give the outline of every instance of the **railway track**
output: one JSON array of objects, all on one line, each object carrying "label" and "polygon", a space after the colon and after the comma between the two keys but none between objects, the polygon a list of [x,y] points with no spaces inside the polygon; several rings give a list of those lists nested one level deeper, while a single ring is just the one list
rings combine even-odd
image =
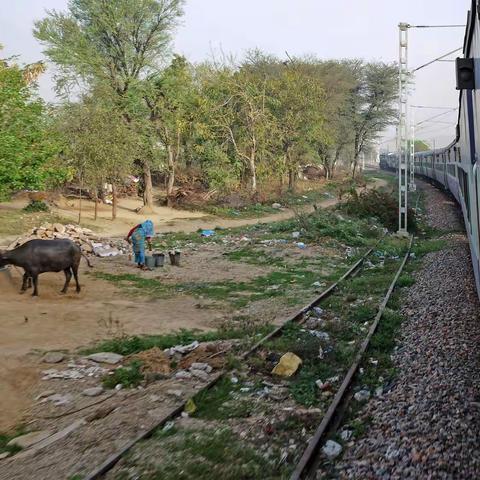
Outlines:
[{"label": "railway track", "polygon": [[[315,459],[322,442],[327,434],[337,411],[344,403],[345,396],[355,376],[364,354],[380,320],[397,281],[409,256],[412,243],[411,239],[406,253],[386,295],[379,306],[377,314],[368,332],[367,337],[363,341],[347,374],[323,419],[309,443],[305,451],[293,473],[291,479],[305,478],[315,463]],[[245,360],[250,357],[269,341],[280,336],[287,326],[294,324],[302,325],[306,320],[310,311],[333,294],[346,280],[354,277],[360,273],[362,266],[386,236],[382,237],[373,247],[368,249],[342,276],[301,309],[288,318],[278,327],[262,338],[249,349],[240,355],[238,359]],[[153,433],[161,428],[168,422],[179,416],[184,410],[187,404],[194,397],[189,397],[169,412],[148,429],[124,445],[117,451],[113,453],[99,466],[86,475],[85,480],[91,480],[100,479],[112,469],[125,455],[141,441],[151,437]],[[207,391],[217,384],[229,371],[225,369],[214,376],[212,380],[196,393],[195,397],[201,393]]]}]

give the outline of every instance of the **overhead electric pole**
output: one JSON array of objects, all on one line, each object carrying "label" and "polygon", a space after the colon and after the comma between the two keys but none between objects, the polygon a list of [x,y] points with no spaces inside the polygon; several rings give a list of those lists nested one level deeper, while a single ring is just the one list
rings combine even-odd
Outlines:
[{"label": "overhead electric pole", "polygon": [[409,25],[405,23],[399,23],[399,124],[397,132],[398,136],[397,140],[398,150],[398,180],[399,198],[398,213],[399,217],[398,222],[398,234],[404,236],[408,235],[407,226],[407,211],[408,189],[407,185],[408,179],[408,159],[409,155],[408,148],[408,95],[407,91],[408,75],[408,31]]}]

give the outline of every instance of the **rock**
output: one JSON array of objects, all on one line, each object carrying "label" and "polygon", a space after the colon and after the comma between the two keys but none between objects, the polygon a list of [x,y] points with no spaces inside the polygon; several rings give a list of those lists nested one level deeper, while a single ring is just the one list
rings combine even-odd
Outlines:
[{"label": "rock", "polygon": [[104,390],[103,387],[99,386],[95,387],[94,387],[86,389],[83,392],[82,390],[82,395],[92,397],[98,396],[103,393]]},{"label": "rock", "polygon": [[359,402],[365,402],[369,400],[371,394],[370,391],[366,390],[361,390],[357,392],[354,395],[355,400]]},{"label": "rock", "polygon": [[2,452],[4,453],[0,453],[0,460],[1,460],[8,457],[10,454],[10,452]]},{"label": "rock", "polygon": [[272,208],[277,209],[283,208],[281,207],[283,206],[279,203],[273,203],[272,206]]},{"label": "rock", "polygon": [[333,459],[337,457],[342,451],[342,446],[338,443],[332,440],[328,440],[322,448],[322,451],[327,458],[329,459]]},{"label": "rock", "polygon": [[59,352],[47,352],[42,358],[42,362],[47,363],[53,364],[62,362],[64,360],[65,356],[63,353]]},{"label": "rock", "polygon": [[99,353],[95,353],[88,356],[86,358],[90,360],[94,361],[98,363],[117,364],[124,358],[123,355],[118,354],[111,352],[101,352]]},{"label": "rock", "polygon": [[54,432],[50,430],[45,430],[43,431],[31,432],[12,439],[7,444],[7,446],[17,446],[23,449],[29,448],[30,447],[52,435]]},{"label": "rock", "polygon": [[341,439],[346,442],[349,441],[353,434],[353,431],[351,430],[343,430],[340,434]]},{"label": "rock", "polygon": [[321,317],[323,315],[324,311],[321,307],[314,307],[313,306],[312,311],[317,318]]},{"label": "rock", "polygon": [[308,318],[305,324],[306,328],[310,330],[315,330],[321,327],[321,325],[323,322],[324,321],[320,319],[315,317],[312,317]]},{"label": "rock", "polygon": [[116,391],[119,391],[123,389],[123,385],[120,383],[116,385],[115,388]]},{"label": "rock", "polygon": [[213,370],[211,366],[210,365],[206,363],[195,362],[191,364],[191,369],[199,370],[203,370],[209,373]]},{"label": "rock", "polygon": [[55,391],[45,391],[36,396],[35,399],[37,401],[51,396],[55,394]]},{"label": "rock", "polygon": [[62,406],[68,404],[72,399],[73,398],[71,394],[64,394],[64,395],[56,393],[45,398],[44,398],[43,402],[48,401],[49,401],[53,402],[55,406]]},{"label": "rock", "polygon": [[293,375],[298,369],[302,363],[302,360],[298,356],[291,352],[286,352],[280,359],[279,363],[273,368],[272,373],[273,374],[285,377],[289,377]]},{"label": "rock", "polygon": [[236,384],[240,381],[239,380],[237,377],[233,376],[230,379],[231,383]]},{"label": "rock", "polygon": [[167,395],[173,396],[179,398],[181,398],[183,396],[183,392],[180,390],[168,390],[166,391]]},{"label": "rock", "polygon": [[191,367],[190,372],[193,376],[194,376],[203,380],[208,380],[209,378],[209,376],[207,372],[203,370],[192,369]]},{"label": "rock", "polygon": [[184,370],[180,370],[175,374],[175,378],[178,379],[188,379],[192,377],[192,375],[191,373]]},{"label": "rock", "polygon": [[55,223],[54,225],[53,223],[53,229],[54,231],[62,234],[65,233],[66,229],[67,228],[63,225],[59,223]]}]

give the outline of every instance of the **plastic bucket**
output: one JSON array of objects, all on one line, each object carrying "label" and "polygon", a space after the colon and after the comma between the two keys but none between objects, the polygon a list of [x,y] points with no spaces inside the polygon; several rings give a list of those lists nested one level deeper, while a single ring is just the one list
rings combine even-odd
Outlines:
[{"label": "plastic bucket", "polygon": [[145,256],[145,264],[148,268],[152,269],[156,267],[156,261],[154,257],[152,256]]},{"label": "plastic bucket", "polygon": [[155,260],[155,266],[158,267],[163,267],[164,265],[165,259],[165,255],[162,253],[155,253],[154,252],[153,257]]}]

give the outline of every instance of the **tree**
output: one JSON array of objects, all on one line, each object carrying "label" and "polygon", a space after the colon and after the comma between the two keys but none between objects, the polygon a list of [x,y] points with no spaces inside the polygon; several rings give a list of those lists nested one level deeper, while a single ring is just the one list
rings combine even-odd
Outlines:
[{"label": "tree", "polygon": [[353,61],[350,66],[357,83],[351,93],[349,106],[354,136],[354,144],[352,174],[354,178],[358,163],[360,153],[364,151],[368,144],[376,138],[388,126],[396,121],[397,113],[393,105],[398,95],[398,67],[394,64],[387,64],[382,62],[364,63],[360,61]]},{"label": "tree", "polygon": [[[58,119],[58,128],[63,137],[65,146],[64,155],[70,167],[75,169],[81,189],[86,188],[94,191],[96,201],[99,188],[105,183],[110,183],[112,187],[112,220],[117,216],[118,185],[123,184],[124,178],[132,171],[134,159],[138,153],[139,141],[133,130],[125,122],[121,121],[122,112],[106,98],[102,99],[97,95],[83,97],[81,102],[65,105]],[[78,220],[81,221],[81,209]]]},{"label": "tree", "polygon": [[154,130],[161,144],[167,153],[168,178],[167,187],[167,196],[172,194],[175,180],[176,169],[186,142],[186,135],[191,132],[193,127],[196,96],[190,67],[185,58],[180,56],[175,56],[170,66],[160,73],[155,80],[148,82],[145,97],[146,102],[150,110],[150,118],[154,125]]},{"label": "tree", "polygon": [[[138,82],[143,81],[156,73],[168,54],[172,32],[182,14],[183,0],[70,0],[68,13],[53,11],[48,12],[48,17],[35,24],[34,36],[46,46],[45,55],[58,66],[57,88],[68,92],[72,86],[90,88],[94,85],[103,84],[108,86],[115,95],[115,102],[120,109],[126,122],[130,121],[130,108],[138,102],[138,98],[134,98]],[[146,195],[143,201],[150,209],[153,205],[153,201],[150,166],[148,160],[142,161]]]},{"label": "tree", "polygon": [[5,197],[15,190],[26,189],[42,189],[53,183],[60,182],[66,177],[67,172],[63,169],[55,170],[50,163],[59,151],[59,144],[49,131],[49,123],[48,110],[43,101],[35,95],[35,84],[30,84],[44,69],[38,64],[34,64],[23,69],[7,60],[0,60],[0,197]]}]

